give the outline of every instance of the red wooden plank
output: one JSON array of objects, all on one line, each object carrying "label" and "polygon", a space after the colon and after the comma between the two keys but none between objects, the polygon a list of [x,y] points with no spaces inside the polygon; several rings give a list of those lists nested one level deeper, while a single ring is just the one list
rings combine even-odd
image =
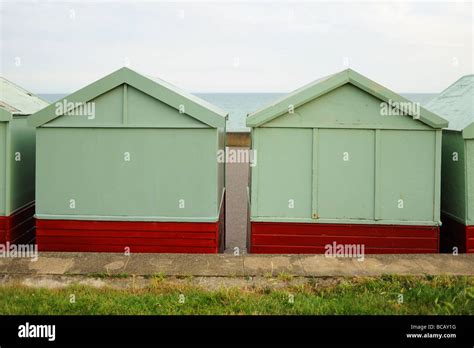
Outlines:
[{"label": "red wooden plank", "polygon": [[179,232],[146,231],[108,230],[85,230],[73,229],[69,230],[51,229],[45,229],[41,228],[37,230],[37,236],[54,236],[77,237],[108,237],[112,238],[121,237],[146,238],[155,238],[170,239],[174,238],[181,239],[215,239],[217,233],[213,232],[203,232],[199,233],[193,232]]},{"label": "red wooden plank", "polygon": [[440,239],[441,243],[441,252],[452,253],[456,246],[458,253],[465,253],[469,251],[467,251],[469,240],[468,232],[467,231],[469,227],[467,227],[463,224],[450,218],[447,216],[443,215],[442,218],[443,225],[441,227]]},{"label": "red wooden plank", "polygon": [[70,244],[84,244],[107,245],[121,245],[125,246],[144,245],[173,246],[185,246],[208,247],[216,247],[216,240],[202,239],[168,239],[146,238],[142,238],[112,237],[114,238],[106,237],[80,237],[58,236],[49,236],[37,235],[36,240],[37,244],[49,243]]},{"label": "red wooden plank", "polygon": [[95,230],[108,230],[143,231],[172,231],[176,232],[180,231],[185,232],[216,232],[218,228],[216,222],[150,222],[112,221],[98,221],[76,220],[60,220],[38,219],[36,223],[37,228],[56,229]]},{"label": "red wooden plank", "polygon": [[[324,254],[326,250],[322,247],[312,246],[262,246],[264,245],[257,246],[253,245],[250,250],[251,253],[262,254]],[[396,248],[366,248],[364,251],[365,254],[401,254],[424,253],[438,253],[437,249]]]},{"label": "red wooden plank", "polygon": [[439,252],[439,228],[431,226],[366,225],[328,224],[309,224],[281,222],[251,222],[250,252],[257,253],[325,253],[324,246],[335,242],[339,244],[364,244],[364,253],[404,253],[408,252],[425,253]]},{"label": "red wooden plank", "polygon": [[32,229],[24,231],[22,234],[16,236],[13,243],[18,244],[30,244],[35,243],[35,228],[33,227]]},{"label": "red wooden plank", "polygon": [[129,247],[132,252],[177,252],[214,253],[218,252],[222,232],[222,220],[214,223],[166,222],[138,222],[55,220],[37,220],[37,233],[36,240],[39,250],[60,251],[70,251],[123,252],[125,247]]},{"label": "red wooden plank", "polygon": [[0,230],[5,230],[8,219],[8,217],[4,216],[0,216]]},{"label": "red wooden plank", "polygon": [[33,239],[34,239],[35,223],[33,216],[34,216],[34,202],[19,209],[12,213],[12,215],[4,217],[0,217],[0,229],[3,229],[3,237],[0,237],[0,241],[4,243],[8,242],[18,244],[25,244]]},{"label": "red wooden plank", "polygon": [[10,227],[9,236],[11,242],[18,244],[24,244],[25,239],[29,240],[34,237],[35,227],[35,220],[33,216],[29,216],[24,220],[17,224]]},{"label": "red wooden plank", "polygon": [[288,223],[252,222],[252,232],[255,234],[269,234],[274,235],[278,234],[293,235],[307,235],[322,236],[326,235],[335,236],[368,236],[391,237],[395,235],[402,237],[428,237],[437,238],[438,232],[438,228],[433,226],[405,226],[387,225],[333,224]]},{"label": "red wooden plank", "polygon": [[8,217],[2,216],[0,216],[0,242],[1,244],[5,244],[7,240],[7,236],[8,222],[9,221]]},{"label": "red wooden plank", "polygon": [[10,215],[10,222],[12,226],[18,225],[22,223],[26,220],[33,218],[35,211],[35,206],[34,202],[32,202],[27,205],[22,207],[15,211]]},{"label": "red wooden plank", "polygon": [[[38,250],[41,251],[75,252],[113,252],[124,253],[124,246],[116,245],[101,245],[79,244],[68,244],[49,243],[45,244],[38,244]],[[130,252],[134,253],[217,253],[217,248],[203,247],[181,246],[163,246],[135,245],[130,247]]]},{"label": "red wooden plank", "polygon": [[466,226],[466,253],[474,253],[474,226]]},{"label": "red wooden plank", "polygon": [[324,246],[335,242],[338,244],[363,244],[366,248],[371,247],[392,248],[396,247],[403,248],[421,248],[436,249],[438,244],[438,239],[429,238],[431,239],[421,238],[373,237],[362,236],[354,237],[326,236],[313,236],[269,235],[254,235],[252,238],[252,243],[256,245],[307,246]]}]

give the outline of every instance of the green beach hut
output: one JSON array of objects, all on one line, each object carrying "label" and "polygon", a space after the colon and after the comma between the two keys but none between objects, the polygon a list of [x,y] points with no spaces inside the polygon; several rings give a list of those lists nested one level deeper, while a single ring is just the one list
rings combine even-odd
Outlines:
[{"label": "green beach hut", "polygon": [[249,251],[255,253],[332,253],[341,246],[362,247],[365,253],[436,253],[439,249],[441,151],[442,128],[449,124],[446,120],[357,73],[349,69],[316,81],[249,115],[246,124],[252,128],[252,149],[257,160],[251,168]]},{"label": "green beach hut", "polygon": [[35,186],[35,129],[27,125],[27,116],[47,106],[47,102],[0,76],[0,243],[28,244],[34,240],[34,218]]},{"label": "green beach hut", "polygon": [[225,148],[226,113],[212,105],[161,80],[145,76],[127,68],[123,68],[66,97],[30,117],[30,124],[37,128],[37,200],[36,211],[37,241],[39,250],[65,251],[160,252],[214,253],[224,250],[224,210],[225,194],[224,163],[218,163],[218,151]]},{"label": "green beach hut", "polygon": [[449,128],[443,131],[442,172],[441,207],[443,226],[441,232],[442,250],[450,252],[454,251],[474,253],[474,75],[470,74],[461,78],[428,103],[426,107],[449,121]]}]

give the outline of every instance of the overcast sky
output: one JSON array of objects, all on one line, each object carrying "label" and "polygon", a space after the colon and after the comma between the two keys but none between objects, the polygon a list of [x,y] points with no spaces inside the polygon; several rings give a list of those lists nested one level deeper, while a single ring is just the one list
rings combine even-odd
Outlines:
[{"label": "overcast sky", "polygon": [[191,92],[285,92],[293,90],[320,77],[342,70],[347,66],[398,92],[439,92],[464,74],[473,74],[473,2],[452,1],[448,2],[382,2],[318,1],[294,3],[284,2],[180,2],[76,1],[62,2],[37,0],[32,2],[2,1],[0,10],[1,28],[1,75],[36,93],[67,93],[72,92],[123,66],[159,77]]}]

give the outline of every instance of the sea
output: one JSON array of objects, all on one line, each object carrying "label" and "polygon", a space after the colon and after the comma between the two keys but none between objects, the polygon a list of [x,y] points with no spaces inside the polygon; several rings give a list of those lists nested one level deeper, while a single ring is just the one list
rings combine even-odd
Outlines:
[{"label": "sea", "polygon": [[[227,132],[248,132],[251,130],[245,126],[245,121],[247,114],[253,112],[279,98],[286,93],[195,93],[195,95],[221,108],[229,113],[229,117],[227,123]],[[432,93],[401,93],[402,96],[414,102],[418,102],[422,106],[437,95]],[[47,101],[53,103],[67,96],[67,94],[41,94],[37,94]]]}]

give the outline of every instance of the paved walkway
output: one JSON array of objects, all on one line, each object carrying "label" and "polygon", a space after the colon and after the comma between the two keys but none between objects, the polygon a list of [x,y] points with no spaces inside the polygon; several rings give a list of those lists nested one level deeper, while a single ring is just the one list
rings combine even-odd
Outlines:
[{"label": "paved walkway", "polygon": [[133,254],[129,256],[113,253],[62,253],[44,252],[34,261],[24,258],[0,258],[0,274],[19,275],[80,275],[103,274],[115,275],[119,274],[138,275],[147,275],[160,274],[172,276],[231,277],[263,276],[289,274],[306,277],[359,276],[375,276],[385,274],[414,275],[438,275],[442,274],[457,275],[474,275],[474,254],[466,255],[376,255],[366,256],[363,261],[346,258],[329,258],[322,255],[247,255],[235,256],[231,254],[210,255],[168,254]]},{"label": "paved walkway", "polygon": [[[246,247],[247,215],[247,192],[249,169],[248,163],[228,163],[226,167],[226,249],[225,253],[232,253],[237,246],[241,253],[245,252]],[[246,148],[232,147],[232,151],[249,150]]]}]

